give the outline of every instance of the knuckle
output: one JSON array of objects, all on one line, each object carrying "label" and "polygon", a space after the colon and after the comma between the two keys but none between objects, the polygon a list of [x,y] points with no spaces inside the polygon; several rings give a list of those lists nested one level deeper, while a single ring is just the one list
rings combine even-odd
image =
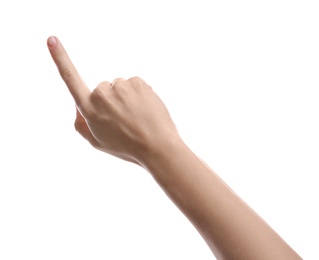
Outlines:
[{"label": "knuckle", "polygon": [[64,81],[64,82],[68,83],[69,82],[73,79],[73,74],[71,70],[66,68],[66,69],[61,70],[60,73],[61,76]]},{"label": "knuckle", "polygon": [[122,83],[125,82],[125,79],[121,78],[116,78],[112,81],[112,85],[118,84],[122,82]]},{"label": "knuckle", "polygon": [[111,84],[109,81],[104,81],[100,83],[97,85],[97,88],[108,88],[106,89],[110,88]]},{"label": "knuckle", "polygon": [[139,89],[141,85],[141,79],[138,77],[130,77],[132,78],[128,79],[128,82],[131,88],[135,89]]},{"label": "knuckle", "polygon": [[129,81],[133,83],[133,84],[136,83],[142,83],[143,81],[140,77],[136,76],[132,77],[127,81]]},{"label": "knuckle", "polygon": [[[93,90],[92,94],[92,98],[95,99],[104,99],[106,95],[106,91],[107,92],[104,87],[105,85],[102,83],[101,83]],[[101,85],[102,84],[104,85]]]},{"label": "knuckle", "polygon": [[125,86],[126,85],[126,81],[122,80],[115,80],[117,81],[113,81],[112,84],[112,89],[115,88],[113,89],[117,89]]},{"label": "knuckle", "polygon": [[131,86],[137,90],[142,91],[148,88],[150,88],[150,87],[144,80],[139,77],[135,76],[136,77],[131,77],[129,80]]}]

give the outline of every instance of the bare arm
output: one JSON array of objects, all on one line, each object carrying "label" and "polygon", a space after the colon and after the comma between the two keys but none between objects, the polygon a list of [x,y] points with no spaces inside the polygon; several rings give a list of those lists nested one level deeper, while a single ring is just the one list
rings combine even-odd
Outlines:
[{"label": "bare arm", "polygon": [[147,170],[176,205],[188,218],[200,233],[218,259],[301,259],[274,230],[270,227],[244,202],[204,163],[193,153],[181,139],[169,114],[164,104],[148,85],[141,78],[117,79],[112,82],[102,82],[92,93],[86,86],[81,79],[60,42],[55,38],[50,37],[48,41],[49,50],[58,68],[61,75],[74,99],[77,106],[77,114],[75,125],[78,132],[96,148],[125,160],[138,164]]},{"label": "bare arm", "polygon": [[149,170],[159,184],[175,204],[184,213],[197,229],[213,252],[218,259],[301,259],[283,240],[275,231],[271,228],[243,201],[205,164],[182,142],[170,142],[163,147],[164,150],[151,157],[146,159],[145,167]]}]

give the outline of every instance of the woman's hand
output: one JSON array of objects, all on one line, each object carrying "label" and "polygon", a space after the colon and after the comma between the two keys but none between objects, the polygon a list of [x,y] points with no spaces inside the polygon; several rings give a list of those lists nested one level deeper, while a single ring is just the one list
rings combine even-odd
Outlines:
[{"label": "woman's hand", "polygon": [[75,122],[75,129],[93,146],[98,149],[122,159],[142,165],[144,159],[148,154],[157,149],[169,139],[175,138],[179,139],[178,133],[166,107],[150,86],[145,83],[142,79],[135,77],[126,80],[119,78],[114,80],[112,83],[107,81],[101,83],[91,92],[82,80],[71,61],[61,43],[55,36],[48,39],[48,46],[52,57],[56,64],[62,78],[65,82],[76,103],[77,109],[77,114]]},{"label": "woman's hand", "polygon": [[145,82],[139,78],[132,78],[128,80],[118,79],[112,82],[102,82],[92,93],[86,86],[81,79],[60,42],[55,38],[50,37],[47,42],[52,56],[58,68],[76,103],[78,109],[75,125],[80,134],[96,148],[126,160],[139,164],[149,171],[157,182],[175,204],[185,215],[199,232],[218,259],[301,259],[297,253],[260,217],[223,182],[216,173],[201,161],[181,140],[165,106],[159,98]]}]

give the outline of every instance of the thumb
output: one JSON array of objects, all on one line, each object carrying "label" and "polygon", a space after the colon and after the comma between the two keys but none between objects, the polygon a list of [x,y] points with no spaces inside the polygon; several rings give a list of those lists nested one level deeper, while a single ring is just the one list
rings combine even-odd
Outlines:
[{"label": "thumb", "polygon": [[78,133],[85,139],[94,147],[97,148],[99,147],[99,143],[98,142],[94,137],[91,132],[84,117],[82,115],[76,107],[76,119],[74,125],[75,128]]}]

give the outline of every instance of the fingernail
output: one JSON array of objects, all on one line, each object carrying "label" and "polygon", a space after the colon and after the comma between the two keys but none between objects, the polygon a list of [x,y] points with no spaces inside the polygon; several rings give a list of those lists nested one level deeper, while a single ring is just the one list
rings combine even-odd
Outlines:
[{"label": "fingernail", "polygon": [[50,36],[52,37],[49,37],[47,42],[49,47],[51,48],[55,47],[56,43],[57,45],[57,40],[55,36]]}]

